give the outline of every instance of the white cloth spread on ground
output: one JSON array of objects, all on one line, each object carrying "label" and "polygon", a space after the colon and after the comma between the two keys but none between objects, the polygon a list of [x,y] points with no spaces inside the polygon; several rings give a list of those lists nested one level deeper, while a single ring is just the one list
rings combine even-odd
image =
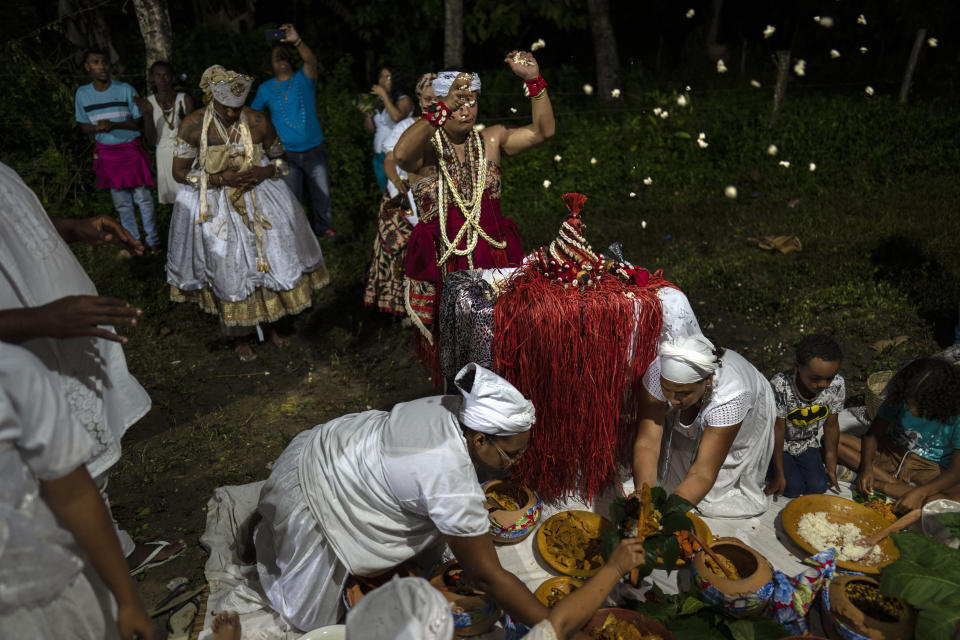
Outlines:
[{"label": "white cloth spread on ground", "polygon": [[[257,501],[263,481],[244,485],[217,488],[207,506],[207,525],[201,541],[210,552],[205,571],[211,590],[200,640],[210,639],[210,626],[214,611],[235,610],[240,613],[245,637],[260,640],[296,640],[302,633],[290,629],[289,624],[276,612],[261,590],[255,564],[245,564],[242,558],[250,520],[256,515]],[[789,540],[779,523],[779,515],[790,499],[779,498],[760,516],[741,519],[703,518],[715,536],[733,536],[741,539],[766,557],[774,567],[791,576],[807,568],[801,561],[806,554]],[[535,550],[537,536],[535,532],[519,543],[495,546],[502,567],[515,575],[532,591],[548,579],[560,574],[548,566]],[[668,574],[662,570],[656,570],[636,589],[619,584],[604,606],[622,604],[624,598],[641,599],[652,583],[670,594],[690,585],[690,568],[684,567]],[[608,517],[612,498],[631,493],[633,487],[629,469],[623,469],[623,489],[612,489],[591,505],[572,499],[560,504],[544,504],[540,524],[554,514],[568,510],[588,510]],[[840,415],[840,432],[862,435],[868,425],[865,418],[850,409]],[[475,640],[504,640],[504,630],[496,628],[486,634],[475,636]],[[841,481],[841,497],[851,499],[850,484]]]},{"label": "white cloth spread on ground", "polygon": [[294,626],[305,630],[336,622],[342,610],[340,594],[348,572],[367,577],[378,574],[416,556],[436,542],[440,534],[463,537],[486,534],[489,526],[483,495],[456,417],[462,400],[456,396],[434,396],[396,405],[391,412],[371,411],[344,416],[298,435],[276,462],[260,496],[259,507],[263,520],[254,533],[262,589],[273,604]]},{"label": "white cloth spread on ground", "polygon": [[117,638],[112,597],[99,578],[79,557],[79,551],[71,534],[58,525],[54,516],[39,494],[39,482],[60,479],[84,464],[94,444],[89,435],[73,417],[56,380],[33,355],[21,347],[0,343],[0,631],[3,638]]},{"label": "white cloth spread on ground", "polygon": [[[122,347],[119,343],[91,337],[65,339],[36,338],[21,345],[38,357],[45,366],[59,378],[58,383],[74,415],[93,439],[94,446],[86,463],[91,476],[102,475],[120,458],[120,441],[127,429],[147,413],[151,405],[149,396],[127,369]],[[0,163],[0,309],[36,307],[70,295],[97,295],[96,288],[58,233],[35,195],[10,167]]]},{"label": "white cloth spread on ground", "polygon": [[[300,204],[282,180],[267,179],[241,196],[248,216],[241,215],[230,201],[227,188],[208,187],[206,193],[210,219],[198,225],[198,212],[200,208],[199,190],[187,185],[180,186],[171,218],[166,269],[168,283],[184,291],[196,291],[208,287],[219,300],[238,302],[250,297],[259,286],[272,291],[289,291],[297,285],[304,274],[316,271],[324,265],[321,249]],[[255,230],[244,221],[255,212],[253,194],[259,210],[268,222],[262,232],[262,254],[270,269],[258,271],[258,254]],[[254,157],[260,157],[259,167],[269,163],[260,143],[255,143]],[[231,145],[233,152],[243,155],[243,144]],[[211,145],[210,149],[222,148],[226,145]]]},{"label": "white cloth spread on ground", "polygon": [[451,640],[454,632],[454,622],[449,601],[424,578],[395,576],[392,580],[365,596],[347,616],[346,633],[350,638],[361,638],[365,640]]},{"label": "white cloth spread on ground", "polygon": [[[704,427],[727,427],[743,423],[721,467],[714,485],[697,507],[706,515],[716,517],[742,518],[764,513],[772,499],[764,494],[766,473],[774,446],[774,424],[776,413],[773,392],[768,382],[753,365],[737,353],[727,349],[722,358],[722,365],[713,376],[712,393],[691,425],[683,425],[677,420],[668,420],[662,435],[659,478],[662,486],[670,493],[683,481],[694,460]],[[644,385],[653,397],[665,402],[660,383],[660,357],[650,365],[644,377]]]}]

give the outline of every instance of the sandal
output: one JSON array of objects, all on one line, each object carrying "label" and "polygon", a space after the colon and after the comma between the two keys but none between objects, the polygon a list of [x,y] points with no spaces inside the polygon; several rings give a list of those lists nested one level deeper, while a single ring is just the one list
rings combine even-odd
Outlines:
[{"label": "sandal", "polygon": [[167,640],[188,640],[192,631],[196,618],[200,608],[199,603],[196,599],[190,599],[181,604],[171,612],[166,625],[168,633]]},{"label": "sandal", "polygon": [[[181,540],[173,542],[165,540],[159,540],[151,542],[144,543],[155,547],[139,565],[130,570],[130,575],[135,576],[151,568],[160,566],[169,562],[183,554],[187,546],[185,542]],[[177,544],[181,545],[179,550],[160,560],[155,560],[161,552],[162,553],[167,547]]]}]

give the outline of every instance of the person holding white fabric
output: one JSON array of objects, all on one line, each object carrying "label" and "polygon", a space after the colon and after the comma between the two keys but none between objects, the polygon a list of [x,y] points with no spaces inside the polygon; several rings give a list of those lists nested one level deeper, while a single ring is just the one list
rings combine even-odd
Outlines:
[{"label": "person holding white fabric", "polygon": [[[0,162],[0,341],[23,345],[57,378],[58,386],[75,415],[94,443],[85,464],[109,509],[107,487],[110,468],[120,459],[122,435],[149,411],[152,400],[128,370],[122,346],[127,339],[114,331],[114,327],[135,326],[141,311],[120,299],[101,296],[66,243],[114,244],[141,256],[145,248],[114,220],[104,216],[82,219],[50,219],[36,196],[13,169]],[[173,559],[185,550],[185,542],[164,540],[136,545],[126,531],[115,530],[132,571],[139,572]]]},{"label": "person holding white fabric", "polygon": [[23,348],[0,342],[0,539],[0,635],[4,638],[55,638],[86,640],[93,638],[153,639],[155,630],[138,597],[107,510],[85,466],[95,442],[75,418],[56,379],[35,356]]},{"label": "person holding white fabric", "polygon": [[297,435],[276,462],[260,494],[259,509],[262,520],[253,533],[262,588],[275,609],[297,628],[307,630],[337,622],[343,611],[341,592],[349,574],[367,577],[379,575],[433,546],[441,537],[476,583],[518,621],[532,626],[548,613],[518,578],[501,567],[489,533],[489,521],[478,473],[488,476],[502,475],[523,456],[535,417],[533,404],[503,378],[471,362],[455,378],[461,396],[434,396],[396,405],[391,411],[368,411],[341,417]]},{"label": "person holding white fabric", "polygon": [[742,356],[730,350],[718,349],[701,334],[672,339],[661,344],[659,354],[643,376],[644,398],[641,410],[642,418],[634,445],[633,466],[635,487],[659,485],[693,503],[705,516],[739,518],[758,515],[768,508],[771,498],[764,493],[767,465],[774,446],[775,403],[772,389],[764,376]]}]

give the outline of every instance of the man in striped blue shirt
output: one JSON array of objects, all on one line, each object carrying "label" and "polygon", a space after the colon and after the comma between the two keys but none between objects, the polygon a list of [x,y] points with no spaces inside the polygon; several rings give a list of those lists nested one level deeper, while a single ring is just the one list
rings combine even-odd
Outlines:
[{"label": "man in striped blue shirt", "polygon": [[148,246],[153,253],[160,250],[160,242],[155,223],[153,199],[150,187],[154,186],[149,157],[142,144],[139,130],[142,116],[133,98],[139,94],[130,84],[110,79],[111,64],[106,51],[90,50],[85,55],[84,67],[91,76],[92,82],[79,88],[75,96],[75,118],[84,132],[94,136],[96,143],[94,155],[94,168],[98,178],[97,187],[110,189],[113,201],[125,229],[137,240],[141,238],[134,210],[134,201],[139,208]]}]

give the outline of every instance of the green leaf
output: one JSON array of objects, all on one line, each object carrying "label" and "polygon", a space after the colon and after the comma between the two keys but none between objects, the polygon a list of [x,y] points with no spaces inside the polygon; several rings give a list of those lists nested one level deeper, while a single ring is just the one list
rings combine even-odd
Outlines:
[{"label": "green leaf", "polygon": [[620,534],[619,527],[613,526],[602,531],[600,535],[599,550],[602,557],[608,559],[621,540],[622,539]]},{"label": "green leaf", "polygon": [[692,520],[683,512],[676,512],[664,516],[661,522],[661,532],[665,535],[669,535],[673,538],[672,534],[678,531],[689,530],[693,528]]},{"label": "green leaf", "polygon": [[663,560],[664,568],[669,574],[675,567],[681,551],[678,539],[673,535],[668,535],[664,541],[660,546],[660,552]]},{"label": "green leaf", "polygon": [[755,633],[753,624],[747,620],[734,620],[726,623],[726,625],[731,634],[733,640],[755,640]]},{"label": "green leaf", "polygon": [[677,513],[686,513],[693,509],[694,505],[685,499],[675,494],[671,494],[665,501],[664,506],[661,510],[662,515],[665,517],[670,514]]},{"label": "green leaf", "polygon": [[688,133],[684,131],[678,131],[674,133],[676,137],[684,139],[691,139],[692,136]]},{"label": "green leaf", "polygon": [[609,508],[610,521],[616,526],[619,526],[621,522],[625,519],[626,514],[625,512],[626,498],[620,497],[612,501]]},{"label": "green leaf", "polygon": [[706,603],[693,595],[688,595],[681,603],[679,613],[681,615],[690,615],[699,611],[704,608],[710,606]]},{"label": "green leaf", "polygon": [[649,538],[644,541],[645,559],[645,563],[639,570],[641,576],[644,577],[650,574],[656,568],[657,560],[657,549],[655,540]]},{"label": "green leaf", "polygon": [[960,512],[952,512],[950,513],[942,513],[937,516],[941,523],[950,530],[951,534],[955,537],[960,538]]},{"label": "green leaf", "polygon": [[651,501],[655,508],[660,508],[661,505],[663,505],[667,498],[666,490],[659,486],[655,486],[651,488]]},{"label": "green leaf", "polygon": [[916,629],[916,636],[925,640],[948,640],[953,637],[954,630],[960,619],[960,552],[913,532],[891,534],[901,555],[896,562],[885,568],[881,576],[881,591],[884,595],[902,598],[919,611]]}]

